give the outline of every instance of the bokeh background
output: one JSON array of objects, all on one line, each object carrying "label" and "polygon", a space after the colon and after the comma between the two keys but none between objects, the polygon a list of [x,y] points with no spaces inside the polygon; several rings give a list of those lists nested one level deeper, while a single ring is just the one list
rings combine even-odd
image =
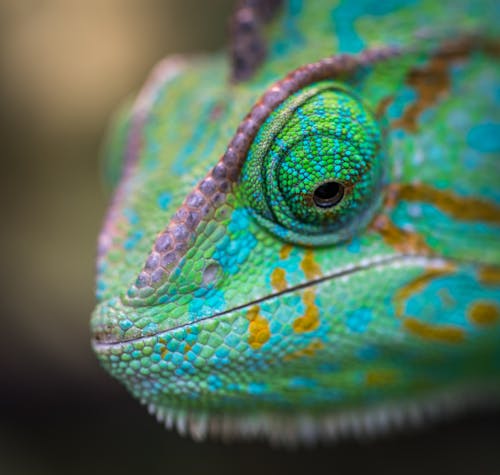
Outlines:
[{"label": "bokeh background", "polygon": [[275,451],[262,444],[197,444],[165,430],[98,366],[89,346],[88,320],[93,304],[95,242],[109,196],[101,183],[99,154],[108,120],[117,105],[137,90],[154,63],[167,54],[209,52],[224,47],[232,0],[0,0],[0,194],[1,212],[0,253],[0,474],[174,473],[307,473],[320,468],[329,473],[425,473],[479,474],[500,473],[500,412],[472,413],[419,431],[396,435],[370,442],[345,441],[339,444],[306,451]]}]

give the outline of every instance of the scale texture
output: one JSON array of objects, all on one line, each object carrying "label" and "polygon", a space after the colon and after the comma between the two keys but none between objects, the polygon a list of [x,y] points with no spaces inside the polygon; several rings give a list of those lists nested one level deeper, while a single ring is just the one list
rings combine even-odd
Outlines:
[{"label": "scale texture", "polygon": [[208,433],[230,436],[265,436],[281,442],[307,441],[349,433],[367,433],[455,410],[470,400],[499,399],[500,383],[500,39],[497,35],[500,9],[496,1],[296,1],[282,2],[242,2],[233,19],[232,63],[222,55],[193,59],[171,57],[158,64],[133,106],[119,117],[108,145],[108,175],[116,190],[98,242],[97,306],[91,319],[92,345],[102,365],[161,420],[200,439]]}]

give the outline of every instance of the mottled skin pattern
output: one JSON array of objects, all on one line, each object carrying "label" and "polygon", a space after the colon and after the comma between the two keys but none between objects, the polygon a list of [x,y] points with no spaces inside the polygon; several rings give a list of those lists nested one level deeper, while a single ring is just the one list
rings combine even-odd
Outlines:
[{"label": "mottled skin pattern", "polygon": [[[498,395],[500,386],[500,70],[496,32],[500,13],[495,1],[288,1],[277,18],[262,30],[268,57],[233,62],[243,69],[231,72],[224,56],[188,60],[172,57],[159,65],[130,112],[119,122],[109,148],[110,163],[124,162],[123,173],[100,237],[97,286],[98,305],[92,317],[93,346],[102,365],[165,422],[200,437],[207,433],[268,436],[280,440],[307,440],[344,431],[382,429],[389,423],[451,408],[469,397]],[[332,182],[325,201],[319,207],[315,189]],[[242,55],[249,41],[236,38],[233,50]],[[237,12],[242,22],[252,9]]]}]

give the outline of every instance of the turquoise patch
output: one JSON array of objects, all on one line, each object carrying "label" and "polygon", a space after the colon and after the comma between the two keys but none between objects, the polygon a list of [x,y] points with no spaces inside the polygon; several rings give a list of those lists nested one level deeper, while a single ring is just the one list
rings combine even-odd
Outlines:
[{"label": "turquoise patch", "polygon": [[163,211],[167,210],[172,198],[170,193],[166,192],[162,192],[158,197],[157,202],[159,206]]},{"label": "turquoise patch", "polygon": [[293,389],[313,389],[316,385],[317,387],[317,382],[314,380],[310,378],[300,377],[293,377],[295,378],[291,378],[289,383],[289,387]]},{"label": "turquoise patch", "polygon": [[373,16],[384,16],[398,9],[409,6],[415,3],[415,0],[359,0],[355,1],[347,0],[343,0],[338,7],[333,10],[332,15],[334,26],[334,30],[337,34],[339,45],[339,50],[343,52],[358,53],[365,47],[365,43],[356,30],[356,21],[364,16],[372,15]]},{"label": "turquoise patch", "polygon": [[125,241],[123,246],[125,250],[129,251],[133,249],[142,238],[144,236],[144,232],[142,230],[138,230],[134,232],[133,232],[126,241]]},{"label": "turquoise patch", "polygon": [[362,308],[357,310],[352,313],[347,315],[346,320],[346,324],[350,331],[357,333],[364,333],[372,319],[372,310],[367,308]]},{"label": "turquoise patch", "polygon": [[120,328],[124,331],[126,331],[132,327],[133,326],[133,322],[131,320],[125,319],[123,321],[122,319],[119,323]]},{"label": "turquoise patch", "polygon": [[255,382],[256,383],[250,383],[248,386],[248,390],[249,394],[255,395],[259,395],[265,393],[267,388],[267,385],[263,383],[259,383]]},{"label": "turquoise patch", "polygon": [[470,147],[482,153],[491,153],[500,152],[500,124],[490,123],[475,125],[469,132],[467,136],[467,142]]}]

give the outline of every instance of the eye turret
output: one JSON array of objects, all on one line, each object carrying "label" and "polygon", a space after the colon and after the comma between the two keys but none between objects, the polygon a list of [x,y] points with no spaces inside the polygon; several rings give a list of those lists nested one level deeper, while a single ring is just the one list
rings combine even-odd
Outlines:
[{"label": "eye turret", "polygon": [[380,192],[384,169],[384,160],[382,154],[382,136],[380,127],[371,111],[354,93],[344,86],[331,81],[324,81],[306,87],[291,96],[274,111],[262,126],[250,148],[241,176],[243,194],[250,211],[262,225],[286,240],[307,245],[326,245],[347,239],[368,222],[380,200]]}]

